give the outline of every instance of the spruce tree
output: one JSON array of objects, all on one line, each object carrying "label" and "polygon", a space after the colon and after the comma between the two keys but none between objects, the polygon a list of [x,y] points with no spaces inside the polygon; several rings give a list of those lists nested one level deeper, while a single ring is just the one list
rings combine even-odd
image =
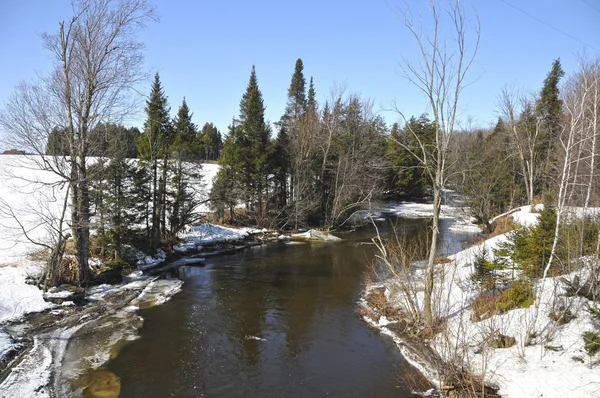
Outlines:
[{"label": "spruce tree", "polygon": [[149,98],[146,102],[146,120],[144,124],[144,130],[138,141],[138,150],[140,154],[141,165],[149,167],[151,176],[152,194],[152,207],[150,227],[150,247],[153,252],[158,248],[161,237],[161,233],[164,229],[166,193],[166,179],[169,148],[172,136],[172,128],[169,113],[170,109],[157,72],[154,80]]},{"label": "spruce tree", "polygon": [[200,132],[198,133],[197,140],[201,146],[200,151],[202,155],[202,159],[210,160],[214,161],[219,159],[221,151],[223,147],[223,143],[221,134],[217,128],[211,123],[205,123]]},{"label": "spruce tree", "polygon": [[[425,149],[427,157],[433,157],[433,150],[435,139],[435,125],[428,119],[426,115],[421,115],[418,119],[412,116],[403,130],[399,129],[398,123],[393,124],[387,150],[392,166],[393,174],[391,190],[398,196],[415,197],[423,197],[431,187],[432,183],[424,171],[415,155],[423,157],[423,149]],[[419,145],[417,140],[423,143],[423,148]]]},{"label": "spruce tree", "polygon": [[247,149],[241,127],[235,120],[233,120],[224,142],[221,156],[219,160],[220,168],[214,181],[210,195],[210,207],[216,213],[218,218],[223,221],[226,210],[229,210],[229,223],[233,223],[235,218],[234,209],[237,203],[243,199],[242,189],[244,182],[244,169],[247,163]]},{"label": "spruce tree", "polygon": [[270,128],[265,121],[265,109],[262,94],[259,88],[254,65],[253,65],[247,89],[240,102],[240,113],[239,117],[242,136],[242,143],[246,145],[243,161],[246,167],[243,171],[243,182],[247,197],[247,204],[255,203],[255,209],[256,221],[261,223],[265,215],[266,193],[268,181],[270,158]]},{"label": "spruce tree", "polygon": [[[285,111],[280,120],[277,124],[279,128],[278,134],[274,146],[274,160],[277,205],[284,208],[287,204],[287,198],[293,196],[293,189],[294,183],[298,178],[294,160],[299,155],[293,153],[291,145],[298,142],[301,119],[306,113],[308,102],[306,98],[306,81],[303,74],[303,60],[297,59],[294,70],[288,90],[288,96]],[[291,186],[288,186],[288,181],[291,181]],[[311,99],[309,92],[309,102]],[[314,96],[314,87],[312,95]]]},{"label": "spruce tree", "polygon": [[539,156],[541,163],[541,189],[546,192],[549,190],[552,183],[552,166],[554,154],[561,128],[562,106],[562,102],[559,97],[559,85],[560,79],[565,75],[560,63],[560,59],[554,60],[550,71],[544,81],[543,87],[540,94],[540,97],[535,107],[535,117],[539,119],[539,124],[541,128],[540,135]]},{"label": "spruce tree", "polygon": [[201,165],[199,162],[199,144],[197,140],[197,130],[196,126],[191,119],[192,116],[184,98],[176,116],[173,121],[173,129],[174,135],[172,144],[170,146],[170,156],[172,159],[172,168],[170,177],[171,193],[171,204],[169,214],[170,235],[174,236],[186,225],[191,222],[194,216],[193,212],[196,206],[195,196],[192,182],[199,179],[201,171]]},{"label": "spruce tree", "polygon": [[545,79],[543,87],[540,94],[540,98],[537,104],[537,114],[543,119],[543,125],[547,130],[551,140],[554,140],[560,129],[560,122],[562,111],[562,102],[559,97],[559,85],[560,79],[564,76],[564,72],[561,66],[560,58],[553,61],[552,68]]},{"label": "spruce tree", "polygon": [[308,94],[307,105],[309,109],[317,109],[316,92],[314,87],[313,78],[311,76],[310,80]]}]

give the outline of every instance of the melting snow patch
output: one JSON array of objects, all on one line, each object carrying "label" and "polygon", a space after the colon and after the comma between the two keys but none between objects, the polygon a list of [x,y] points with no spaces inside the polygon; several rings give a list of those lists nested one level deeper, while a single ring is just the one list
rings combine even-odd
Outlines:
[{"label": "melting snow patch", "polygon": [[196,246],[206,244],[225,242],[233,242],[243,240],[248,237],[248,232],[244,230],[231,228],[208,223],[206,223],[192,227],[190,231],[182,236],[186,245],[194,244]]},{"label": "melting snow patch", "polygon": [[245,337],[246,340],[253,340],[262,341],[266,341],[266,339],[257,336],[247,335]]}]

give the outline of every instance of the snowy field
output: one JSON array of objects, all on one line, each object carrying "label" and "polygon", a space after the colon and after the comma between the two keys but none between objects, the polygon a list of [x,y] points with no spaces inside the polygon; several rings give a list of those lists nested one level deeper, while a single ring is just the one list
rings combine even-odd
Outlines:
[{"label": "snowy field", "polygon": [[[29,259],[29,255],[41,249],[25,237],[24,230],[34,240],[45,243],[50,243],[48,225],[55,225],[60,215],[67,191],[58,174],[40,169],[42,158],[36,156],[2,155],[0,159],[0,361],[14,343],[2,328],[2,323],[20,318],[27,313],[41,311],[54,306],[43,300],[42,291],[34,286],[25,283],[26,276],[39,276],[43,263]],[[209,191],[219,166],[214,164],[203,164],[202,186],[205,193]],[[61,167],[59,160],[55,162],[55,158],[50,158],[54,167]],[[205,206],[198,211],[207,211],[209,207]],[[67,221],[70,213],[66,211]]]},{"label": "snowy field", "polygon": [[[584,348],[583,335],[585,331],[598,330],[599,324],[586,309],[593,303],[582,297],[568,297],[565,293],[565,287],[558,277],[535,282],[534,289],[537,298],[535,304],[528,308],[519,308],[476,322],[471,321],[471,302],[479,292],[470,277],[474,274],[473,260],[484,244],[491,261],[492,250],[507,239],[507,233],[493,238],[448,257],[453,261],[444,265],[444,281],[436,284],[438,314],[447,319],[447,332],[437,335],[432,345],[443,358],[451,362],[462,361],[475,373],[484,374],[486,381],[499,387],[501,396],[513,398],[528,397],[534,398],[591,397],[600,397],[600,370],[597,358],[590,358]],[[540,214],[531,211],[531,206],[526,206],[511,214],[515,221],[524,226],[534,226]],[[577,317],[561,326],[550,318],[551,311],[560,306],[568,307]],[[485,341],[500,334],[515,338],[515,344],[508,348],[491,348]],[[369,322],[394,338],[400,348],[404,350],[401,339],[386,327],[388,320],[383,317],[377,323]],[[391,284],[385,283],[388,301],[398,306],[402,305],[402,298],[391,293]],[[424,368],[423,364],[415,362],[416,366],[432,379],[437,379],[435,369]],[[583,282],[587,276],[585,269],[562,277],[571,280],[578,275]],[[419,292],[416,298],[418,305],[422,307],[423,293]],[[582,215],[581,209],[571,209],[572,214]],[[596,214],[598,209],[590,209],[587,214]],[[404,352],[410,362],[410,352]]]}]

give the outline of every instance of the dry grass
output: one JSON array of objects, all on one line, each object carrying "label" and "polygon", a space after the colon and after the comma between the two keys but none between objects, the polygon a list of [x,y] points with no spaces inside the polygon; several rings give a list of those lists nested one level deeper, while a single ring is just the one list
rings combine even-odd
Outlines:
[{"label": "dry grass", "polygon": [[520,224],[516,223],[511,215],[507,215],[496,220],[492,224],[492,232],[488,235],[486,239],[488,239],[520,228]]},{"label": "dry grass", "polygon": [[378,320],[380,316],[384,316],[390,320],[401,320],[402,318],[398,310],[394,308],[389,305],[385,296],[385,288],[377,288],[372,290],[365,298],[369,306],[377,312],[378,316],[376,320]]},{"label": "dry grass", "polygon": [[38,250],[28,253],[27,258],[32,261],[47,261],[50,255],[50,253],[48,249],[44,248],[39,250]]},{"label": "dry grass", "polygon": [[472,302],[471,307],[471,321],[476,322],[489,318],[492,316],[497,314],[498,312],[497,306],[500,298],[500,296],[490,292],[484,291],[479,294]]}]

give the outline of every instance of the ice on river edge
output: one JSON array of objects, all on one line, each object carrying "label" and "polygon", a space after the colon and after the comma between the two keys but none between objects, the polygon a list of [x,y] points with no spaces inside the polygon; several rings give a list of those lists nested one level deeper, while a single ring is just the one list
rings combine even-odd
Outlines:
[{"label": "ice on river edge", "polygon": [[[65,386],[64,380],[74,380],[87,368],[96,368],[109,361],[112,347],[120,341],[127,341],[137,338],[136,330],[141,326],[142,318],[134,314],[138,309],[161,304],[168,300],[181,289],[183,282],[177,279],[165,280],[136,275],[127,282],[117,286],[101,285],[90,291],[89,299],[98,300],[118,290],[142,289],[140,294],[126,307],[108,317],[94,320],[93,330],[106,330],[109,334],[100,342],[80,343],[85,348],[70,357],[64,357],[78,344],[66,345],[72,336],[89,323],[84,316],[76,326],[51,332],[47,335],[36,336],[31,350],[20,364],[15,366],[0,386],[0,397],[50,397],[49,385],[52,381],[52,372],[60,372],[63,383],[56,386],[59,393]],[[0,281],[4,275],[3,267],[0,271]],[[98,327],[97,322],[104,322],[104,326]]]}]

